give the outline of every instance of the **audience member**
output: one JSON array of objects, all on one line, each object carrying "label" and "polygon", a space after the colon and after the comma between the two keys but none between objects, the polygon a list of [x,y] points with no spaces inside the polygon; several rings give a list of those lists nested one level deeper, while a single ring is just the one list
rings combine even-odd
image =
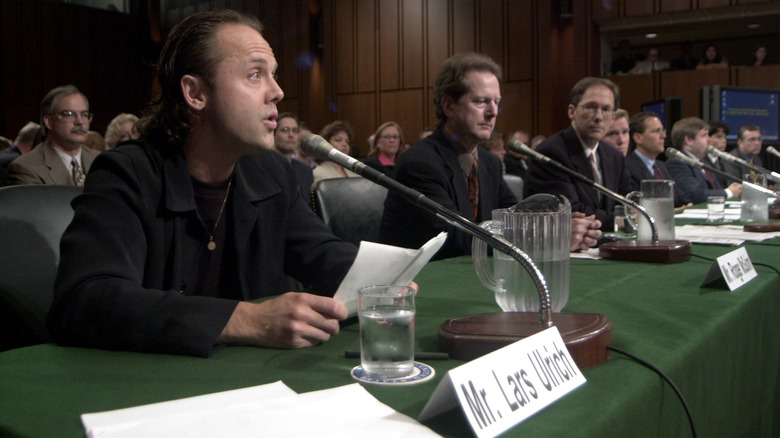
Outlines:
[{"label": "audience member", "polygon": [[425,138],[433,133],[434,129],[430,127],[425,127],[421,132],[419,138],[421,140]]},{"label": "audience member", "polygon": [[673,70],[691,70],[696,69],[699,62],[698,58],[692,56],[692,50],[693,44],[689,41],[683,41],[680,46],[680,55],[671,62],[670,67]]},{"label": "audience member", "polygon": [[[339,331],[338,321],[347,317],[347,308],[330,298],[354,260],[357,248],[336,238],[302,200],[292,168],[272,149],[277,119],[276,105],[284,96],[275,79],[276,61],[255,17],[228,10],[213,10],[188,16],[171,30],[161,52],[157,76],[161,95],[136,125],[142,137],[98,156],[83,195],[74,199],[75,217],[62,238],[60,266],[46,328],[59,344],[111,349],[208,356],[222,343],[288,348],[304,347],[324,342]],[[287,273],[325,296],[283,291]]]},{"label": "audience member", "polygon": [[[298,147],[293,157],[297,160],[313,169],[319,164],[315,160],[309,157],[300,147],[300,141]],[[303,121],[299,120],[299,138],[303,138],[303,137],[308,134],[312,132],[306,125]]]},{"label": "audience member", "polygon": [[[350,146],[353,135],[352,127],[346,122],[337,120],[325,126],[319,134],[336,149],[345,154],[350,155]],[[328,161],[323,161],[313,171],[314,182],[324,179],[344,177],[359,177],[359,175],[351,171],[346,169],[335,163]]]},{"label": "audience member", "polygon": [[[510,150],[505,153],[503,160],[503,166],[506,173],[518,176],[524,178],[528,168],[528,163],[529,157]],[[529,145],[529,136],[524,130],[515,130],[510,135],[510,139],[517,140],[525,144]]]},{"label": "audience member", "polygon": [[311,205],[311,187],[313,183],[313,173],[310,167],[297,160],[293,159],[294,152],[299,149],[300,135],[299,125],[297,116],[288,112],[278,114],[277,121],[277,126],[274,132],[274,150],[290,162],[296,175],[301,194],[308,206]]},{"label": "audience member", "polygon": [[[586,77],[578,82],[571,90],[568,114],[572,125],[545,140],[536,148],[540,153],[622,195],[627,194],[630,190],[630,176],[626,168],[624,156],[620,151],[601,140],[613,122],[620,98],[618,87],[611,81],[605,79]],[[595,216],[601,223],[602,229],[612,231],[615,200],[598,192],[594,187],[550,166],[531,161],[525,181],[524,198],[537,193],[547,193],[564,196],[571,202],[572,210]]]},{"label": "audience member", "polygon": [[[394,171],[395,180],[419,191],[432,200],[470,220],[478,222],[491,219],[492,209],[509,207],[517,203],[517,199],[505,183],[499,159],[482,148],[477,147],[478,143],[489,140],[494,128],[501,96],[499,82],[502,69],[487,56],[474,53],[454,55],[445,61],[438,72],[433,91],[438,125],[434,133],[419,142],[400,157]],[[440,259],[471,253],[471,236],[426,211],[411,204],[399,194],[391,191],[387,195],[380,234],[383,243],[416,249],[443,230],[448,232],[447,241],[435,257]]]},{"label": "audience member", "polygon": [[721,55],[718,49],[715,45],[708,45],[704,52],[704,55],[697,65],[696,69],[710,69],[727,68],[729,67],[729,63],[727,59]]},{"label": "audience member", "polygon": [[498,157],[501,162],[502,170],[502,174],[506,174],[506,169],[504,159],[507,154],[503,137],[502,133],[494,129],[489,140],[481,142],[478,145],[497,157]]},{"label": "audience member", "polygon": [[536,148],[540,143],[546,139],[546,137],[545,136],[540,134],[533,137],[529,146],[533,149],[537,149]]},{"label": "audience member", "polygon": [[609,143],[616,147],[625,156],[629,152],[629,142],[630,138],[629,131],[629,115],[627,111],[623,109],[618,109],[615,114],[615,119],[608,131],[604,136],[604,141]]},{"label": "audience member", "polygon": [[753,53],[753,59],[751,65],[754,66],[761,66],[769,64],[766,60],[767,51],[766,47],[762,45],[756,48]]},{"label": "audience member", "polygon": [[661,60],[659,50],[657,47],[651,47],[648,52],[647,59],[637,62],[634,67],[630,70],[630,74],[645,74],[663,71],[670,69],[670,63],[667,61]]},{"label": "audience member", "polygon": [[372,136],[374,142],[371,146],[372,152],[363,162],[367,165],[379,171],[389,175],[394,167],[401,152],[401,145],[405,144],[402,129],[398,123],[391,121],[382,124]]},{"label": "audience member", "polygon": [[[665,149],[664,144],[666,137],[666,132],[660,119],[654,112],[642,112],[632,116],[629,123],[630,129],[630,151],[626,156],[626,164],[631,176],[631,189],[635,191],[641,191],[641,181],[650,179],[663,180],[673,180],[672,176],[665,163],[656,158],[663,155]],[[675,208],[690,206],[691,202],[681,189],[675,184],[674,199]]]},{"label": "audience member", "polygon": [[611,70],[612,74],[627,74],[636,64],[636,59],[631,52],[631,46],[629,40],[625,39],[621,39],[618,43],[618,56],[614,58],[611,64]]},{"label": "audience member", "polygon": [[106,150],[106,144],[103,135],[98,132],[94,131],[88,131],[86,140],[84,146],[96,151],[102,151]]},{"label": "audience member", "polygon": [[[737,147],[732,150],[730,154],[742,159],[752,165],[763,167],[762,161],[759,155],[762,149],[762,139],[760,127],[753,125],[743,125],[738,132]],[[755,174],[754,170],[748,169],[736,163],[725,160],[722,163],[724,171],[740,180],[742,180],[744,174],[750,173]]]},{"label": "audience member", "polygon": [[4,151],[12,146],[12,143],[10,139],[0,136],[0,152]]},{"label": "audience member", "polygon": [[11,162],[8,167],[8,183],[12,185],[17,184],[51,184],[83,186],[85,177],[93,161],[99,152],[91,149],[83,147],[86,141],[90,123],[92,119],[87,98],[73,84],[55,88],[48,93],[41,102],[41,125],[44,129],[46,137],[42,144]]},{"label": "audience member", "polygon": [[112,119],[107,128],[105,134],[105,139],[106,149],[112,149],[122,142],[125,141],[138,138],[138,134],[135,128],[135,124],[138,120],[138,117],[133,114],[127,113],[121,113]]},{"label": "audience member", "polygon": [[[667,161],[667,166],[671,173],[675,183],[694,204],[706,202],[708,196],[724,196],[728,198],[741,197],[742,185],[738,183],[731,183],[725,190],[710,171],[696,167],[679,160],[671,159]],[[672,141],[674,146],[684,154],[699,161],[703,161],[706,154],[706,147],[709,142],[709,127],[705,121],[695,117],[690,117],[679,120],[675,123],[672,130]]]},{"label": "audience member", "polygon": [[[719,121],[713,121],[709,123],[710,146],[712,145],[721,152],[725,152],[727,147],[727,136],[730,130],[728,125]],[[720,171],[724,171],[723,165],[717,154],[709,153],[706,156],[712,166]],[[727,187],[731,181],[722,175],[718,174],[713,175],[719,182],[722,187]]]},{"label": "audience member", "polygon": [[0,152],[0,168],[7,168],[11,161],[23,154],[25,154],[32,150],[36,143],[37,138],[39,137],[40,125],[34,122],[30,121],[21,128],[12,146]]}]

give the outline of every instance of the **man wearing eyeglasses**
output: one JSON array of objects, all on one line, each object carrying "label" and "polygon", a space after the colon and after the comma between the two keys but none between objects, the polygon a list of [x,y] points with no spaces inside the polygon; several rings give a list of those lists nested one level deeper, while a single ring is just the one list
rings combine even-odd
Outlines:
[{"label": "man wearing eyeglasses", "polygon": [[42,144],[11,162],[8,168],[8,185],[29,184],[51,184],[77,186],[83,186],[85,177],[94,159],[100,152],[84,147],[92,118],[87,98],[74,85],[66,85],[52,89],[43,99],[41,105],[41,124],[45,133],[45,139]]},{"label": "man wearing eyeglasses", "polygon": [[[666,132],[660,119],[654,112],[642,112],[632,116],[629,122],[629,138],[628,153],[626,157],[626,163],[631,176],[631,189],[637,191],[641,190],[641,181],[647,179],[660,179],[673,180],[672,175],[664,162],[655,158],[663,154],[665,149],[664,142],[666,138]],[[679,185],[675,185],[674,196],[674,206],[677,208],[691,205],[690,199],[682,190]]]},{"label": "man wearing eyeglasses", "polygon": [[301,194],[306,201],[307,205],[311,205],[311,187],[313,183],[313,175],[312,168],[293,158],[294,155],[298,148],[300,136],[299,122],[297,116],[288,112],[280,113],[277,119],[277,127],[274,132],[274,150],[288,160],[291,164],[295,172],[300,188]]},{"label": "man wearing eyeglasses", "polygon": [[[619,104],[619,88],[612,82],[605,79],[586,77],[578,82],[571,91],[568,113],[572,125],[545,140],[535,149],[540,153],[620,194],[627,194],[630,190],[630,178],[623,155],[619,150],[601,140],[614,121],[615,111]],[[532,162],[526,175],[524,187],[524,198],[540,192],[564,196],[570,201],[573,212],[579,212],[588,216],[595,215],[595,219],[601,221],[601,230],[612,230],[615,201],[599,192],[593,187],[547,165]]]}]

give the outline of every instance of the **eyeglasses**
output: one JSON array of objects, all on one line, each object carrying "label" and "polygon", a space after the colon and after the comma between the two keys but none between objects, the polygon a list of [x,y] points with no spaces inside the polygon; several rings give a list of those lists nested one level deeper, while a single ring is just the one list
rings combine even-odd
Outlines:
[{"label": "eyeglasses", "polygon": [[279,131],[286,134],[292,131],[292,132],[297,134],[298,132],[299,134],[300,130],[298,127],[292,127],[286,126],[284,127],[278,128],[278,132]]},{"label": "eyeglasses", "polygon": [[749,142],[757,142],[762,140],[762,137],[760,136],[756,137],[749,137],[744,140],[744,141]]},{"label": "eyeglasses", "polygon": [[381,139],[390,140],[398,140],[400,139],[400,135],[397,135],[385,134],[380,136]]},{"label": "eyeglasses", "polygon": [[65,110],[57,113],[63,120],[68,122],[72,122],[76,120],[77,115],[83,120],[90,122],[94,116],[91,112],[85,111],[79,113],[69,110]]},{"label": "eyeglasses", "polygon": [[577,105],[577,107],[582,108],[586,114],[592,117],[596,116],[599,110],[601,110],[604,118],[613,118],[615,114],[614,108],[610,106],[600,106],[595,103],[586,103],[588,104]]}]

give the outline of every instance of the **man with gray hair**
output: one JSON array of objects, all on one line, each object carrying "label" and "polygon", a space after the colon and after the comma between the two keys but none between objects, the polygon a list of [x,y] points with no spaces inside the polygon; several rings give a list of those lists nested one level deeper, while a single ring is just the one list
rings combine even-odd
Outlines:
[{"label": "man with gray hair", "polygon": [[83,186],[85,176],[98,152],[83,146],[86,141],[92,116],[86,96],[73,85],[66,85],[52,89],[43,99],[41,105],[41,124],[46,136],[42,144],[30,152],[15,159],[8,167],[8,181],[9,185],[20,184],[51,184],[77,186]]}]

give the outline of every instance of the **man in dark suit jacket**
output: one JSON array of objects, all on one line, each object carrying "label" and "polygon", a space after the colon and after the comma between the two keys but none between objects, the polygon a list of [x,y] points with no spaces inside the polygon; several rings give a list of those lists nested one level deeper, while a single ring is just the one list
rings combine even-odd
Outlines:
[{"label": "man in dark suit jacket", "polygon": [[[493,61],[482,55],[472,53],[450,57],[442,67],[434,89],[434,98],[439,125],[435,131],[401,155],[394,169],[394,177],[397,181],[422,193],[432,200],[470,220],[479,221],[490,220],[492,209],[510,207],[518,201],[503,179],[501,162],[496,156],[477,146],[481,142],[489,140],[493,131],[501,97],[499,82],[501,69]],[[471,253],[471,236],[444,222],[436,216],[413,205],[392,191],[387,195],[379,238],[385,243],[416,249],[443,230],[448,232],[448,239],[435,258],[444,258]],[[464,79],[471,85],[467,90],[461,87]],[[470,190],[470,179],[475,190]]]},{"label": "man in dark suit jacket", "polygon": [[301,193],[307,204],[311,206],[311,189],[313,182],[313,175],[312,168],[293,158],[294,154],[298,148],[300,137],[299,119],[294,114],[286,112],[278,115],[277,122],[277,127],[274,133],[274,150],[287,159],[291,164],[296,175],[299,185]]},{"label": "man in dark suit jacket", "polygon": [[[588,77],[581,80],[572,89],[568,111],[569,118],[572,122],[570,127],[548,138],[538,145],[537,151],[573,170],[600,183],[608,189],[623,195],[630,191],[630,178],[623,155],[618,149],[601,140],[613,121],[616,110],[619,104],[619,91],[617,86],[609,80]],[[614,205],[616,201],[599,193],[595,188],[547,165],[532,161],[525,179],[524,198],[539,192],[566,196],[571,203],[572,211],[581,212],[587,215],[594,215],[602,224],[601,230],[613,230]]]},{"label": "man in dark suit jacket", "polygon": [[[626,157],[626,162],[631,178],[631,188],[635,191],[641,191],[641,180],[656,179],[673,180],[672,176],[664,162],[655,158],[663,154],[666,131],[657,115],[651,112],[642,112],[632,116],[629,122],[629,151]],[[674,207],[681,207],[691,205],[690,201],[683,191],[675,183],[674,190]]]},{"label": "man in dark suit jacket", "polygon": [[9,185],[22,184],[50,184],[82,186],[84,178],[98,152],[84,146],[92,117],[87,99],[74,85],[66,85],[51,90],[43,99],[41,105],[41,119],[46,135],[45,141],[28,153],[20,156],[9,164],[7,177]]},{"label": "man in dark suit jacket", "polygon": [[[762,140],[760,127],[753,125],[745,125],[739,128],[737,147],[730,151],[730,154],[758,167],[763,167],[762,161],[759,155],[762,148]],[[725,160],[722,163],[724,171],[741,180],[745,174],[755,172],[736,163]]]},{"label": "man in dark suit jacket", "polygon": [[[711,172],[690,165],[682,161],[673,159],[666,162],[676,184],[694,204],[706,202],[708,196],[723,196],[727,198],[740,197],[742,192],[742,187],[740,183],[732,183],[727,188],[723,188]],[[698,118],[690,117],[679,120],[675,123],[672,130],[672,142],[684,154],[698,161],[704,159],[706,152],[706,147],[709,142],[709,124]]]}]

